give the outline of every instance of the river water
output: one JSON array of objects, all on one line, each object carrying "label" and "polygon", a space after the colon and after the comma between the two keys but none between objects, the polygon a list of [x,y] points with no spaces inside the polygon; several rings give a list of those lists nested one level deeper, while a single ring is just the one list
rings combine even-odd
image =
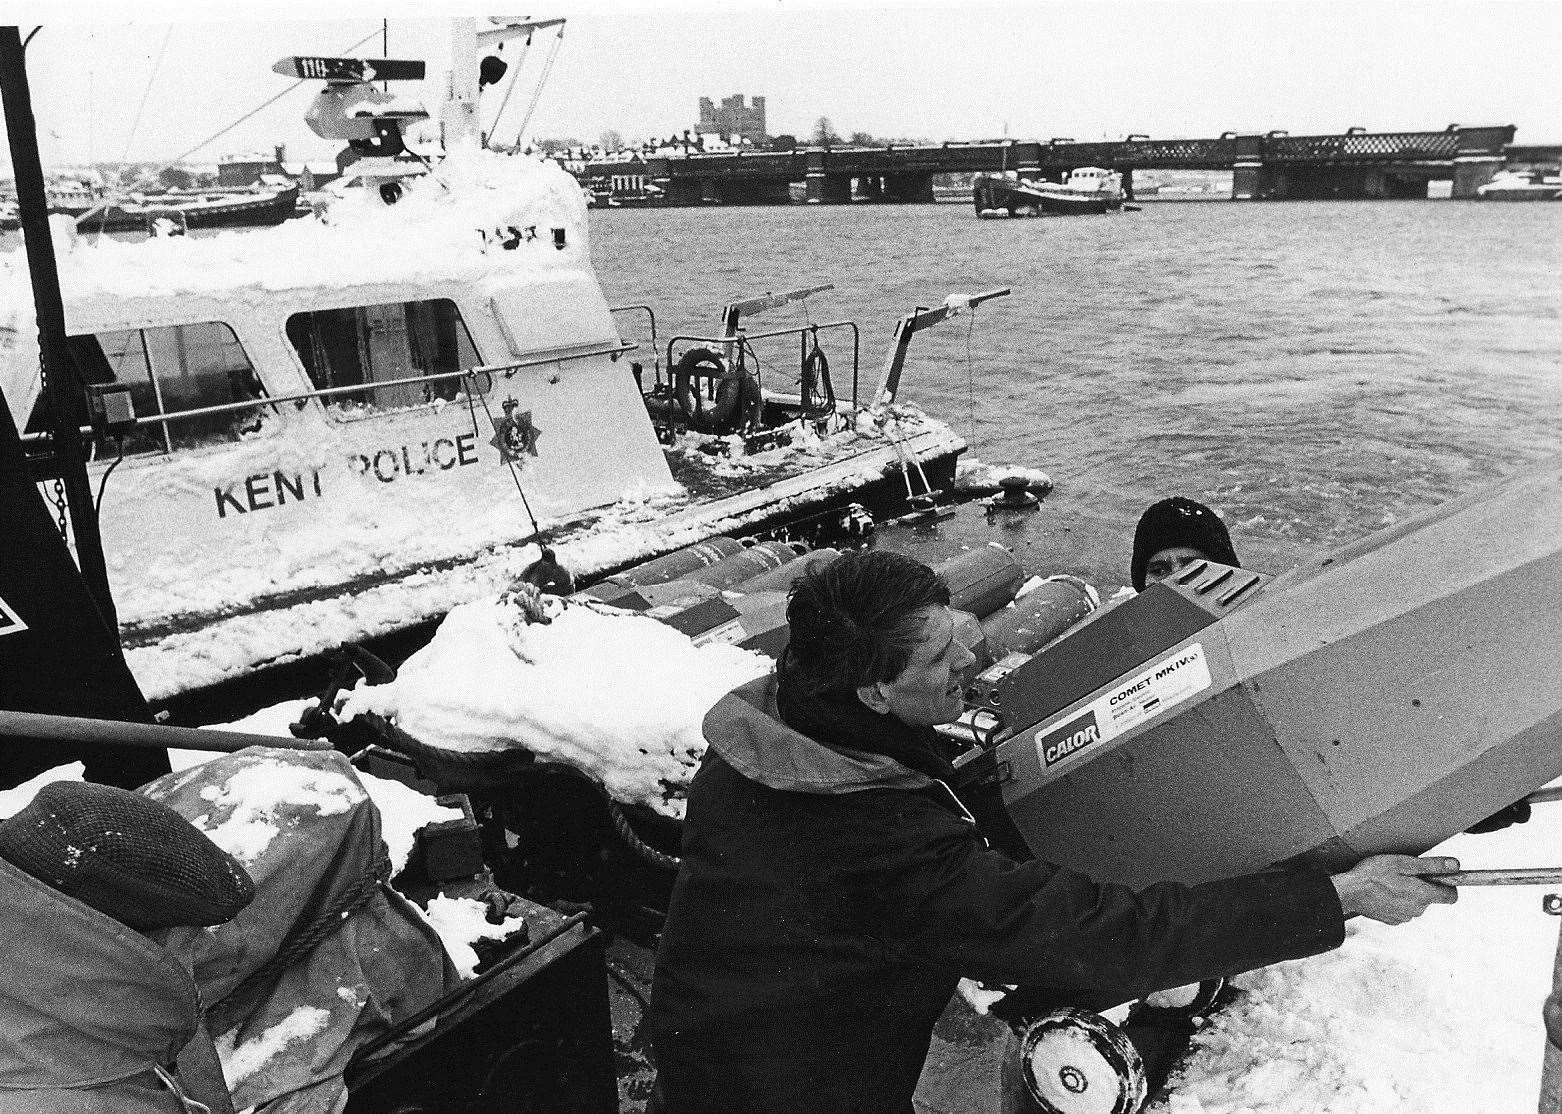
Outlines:
[{"label": "river water", "polygon": [[[1275,572],[1562,451],[1562,205],[1437,202],[1148,202],[1140,212],[1094,217],[986,221],[965,204],[591,211],[592,254],[611,304],[652,303],[663,344],[672,333],[714,334],[720,305],[733,298],[831,281],[836,289],[808,299],[806,316],[816,322],[849,318],[862,324],[863,389],[876,382],[896,318],[917,306],[937,306],[949,295],[1009,286],[1013,292],[914,339],[901,395],[951,422],[982,460],[1044,468],[1058,484],[1040,511],[1021,525],[998,523],[999,535],[1032,571],[1076,573],[1107,589],[1125,583],[1133,523],[1149,501],[1179,493],[1207,502],[1226,518],[1245,565]],[[803,323],[805,313],[791,308],[748,319],[750,331]],[[795,379],[796,353],[761,365],[771,387]],[[850,383],[850,348],[828,351],[837,390]],[[968,544],[977,536],[964,518],[942,528]]]}]

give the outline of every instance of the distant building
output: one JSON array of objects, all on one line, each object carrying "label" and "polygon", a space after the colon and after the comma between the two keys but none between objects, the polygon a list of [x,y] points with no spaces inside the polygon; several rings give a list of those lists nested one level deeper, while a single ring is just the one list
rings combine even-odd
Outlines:
[{"label": "distant building", "polygon": [[218,187],[245,187],[259,182],[263,175],[281,175],[285,150],[280,146],[275,149],[274,157],[269,158],[261,154],[234,155],[221,160],[218,167]]},{"label": "distant building", "polygon": [[701,97],[699,101],[700,120],[697,132],[712,133],[723,136],[740,136],[751,143],[762,144],[767,139],[765,97],[755,95],[746,105],[744,93],[737,93],[723,99],[719,110],[709,98]]}]

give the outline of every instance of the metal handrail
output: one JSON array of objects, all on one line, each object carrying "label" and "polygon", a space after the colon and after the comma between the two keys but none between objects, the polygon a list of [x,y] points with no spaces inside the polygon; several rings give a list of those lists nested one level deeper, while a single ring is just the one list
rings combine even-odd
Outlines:
[{"label": "metal handrail", "polygon": [[632,304],[618,307],[609,307],[609,314],[617,314],[638,311],[644,312],[649,320],[650,345],[653,354],[654,372],[657,383],[661,384],[661,368],[660,363],[656,356],[658,350],[657,341],[657,330],[655,314],[651,306],[644,304]]},{"label": "metal handrail", "polygon": [[[509,373],[526,368],[605,355],[615,358],[639,346],[633,343],[621,342],[618,346],[549,356],[503,364],[476,366],[468,369],[314,390],[296,394],[256,399],[134,418],[133,424],[138,427],[213,415],[255,409],[287,402],[298,402],[412,384],[422,384],[458,378]],[[46,433],[34,433],[23,436],[23,441],[43,441],[49,439]],[[82,433],[94,433],[93,426],[81,426]]]},{"label": "metal handrail", "polygon": [[666,355],[669,372],[673,365],[673,349],[678,342],[691,342],[715,345],[746,345],[753,341],[785,336],[815,334],[820,330],[846,328],[851,330],[853,369],[852,403],[854,410],[858,404],[859,379],[860,331],[858,326],[853,320],[836,321],[785,328],[756,333],[748,333],[742,330],[735,336],[709,337],[689,335],[677,335],[669,339],[666,349]]}]

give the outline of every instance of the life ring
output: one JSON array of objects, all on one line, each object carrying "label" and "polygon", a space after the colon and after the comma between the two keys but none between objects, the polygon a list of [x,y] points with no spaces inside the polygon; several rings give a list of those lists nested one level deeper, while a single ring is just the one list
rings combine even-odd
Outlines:
[{"label": "life ring", "polygon": [[[673,368],[674,396],[684,417],[692,427],[705,432],[728,433],[744,426],[757,425],[762,417],[763,395],[757,376],[745,368],[733,368],[717,353],[709,349],[695,348],[685,353]],[[695,382],[696,376],[719,377],[715,399],[708,408]]]},{"label": "life ring", "polygon": [[697,428],[704,424],[704,399],[694,380],[696,376],[709,377],[722,375],[726,369],[726,363],[718,353],[706,348],[694,348],[683,354],[672,369],[674,397],[686,421]]}]

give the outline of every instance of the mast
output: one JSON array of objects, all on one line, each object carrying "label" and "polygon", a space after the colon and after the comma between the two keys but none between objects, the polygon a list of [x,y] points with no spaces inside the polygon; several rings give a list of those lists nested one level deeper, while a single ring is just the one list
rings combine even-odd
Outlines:
[{"label": "mast", "polygon": [[479,84],[479,52],[497,47],[509,40],[531,35],[535,31],[564,25],[566,20],[562,18],[534,21],[505,22],[481,31],[477,31],[477,20],[473,18],[452,19],[451,67],[447,100],[441,113],[444,147],[447,152],[463,146],[475,149],[481,145],[481,130],[478,118]]},{"label": "mast", "polygon": [[46,375],[48,400],[52,417],[51,456],[33,467],[36,481],[56,479],[63,483],[79,568],[93,601],[110,632],[117,631],[117,618],[109,586],[97,514],[93,501],[79,429],[88,423],[84,386],[67,346],[63,305],[47,212],[47,200],[25,62],[25,51],[18,26],[0,26],[0,89],[38,325],[41,358]]}]

